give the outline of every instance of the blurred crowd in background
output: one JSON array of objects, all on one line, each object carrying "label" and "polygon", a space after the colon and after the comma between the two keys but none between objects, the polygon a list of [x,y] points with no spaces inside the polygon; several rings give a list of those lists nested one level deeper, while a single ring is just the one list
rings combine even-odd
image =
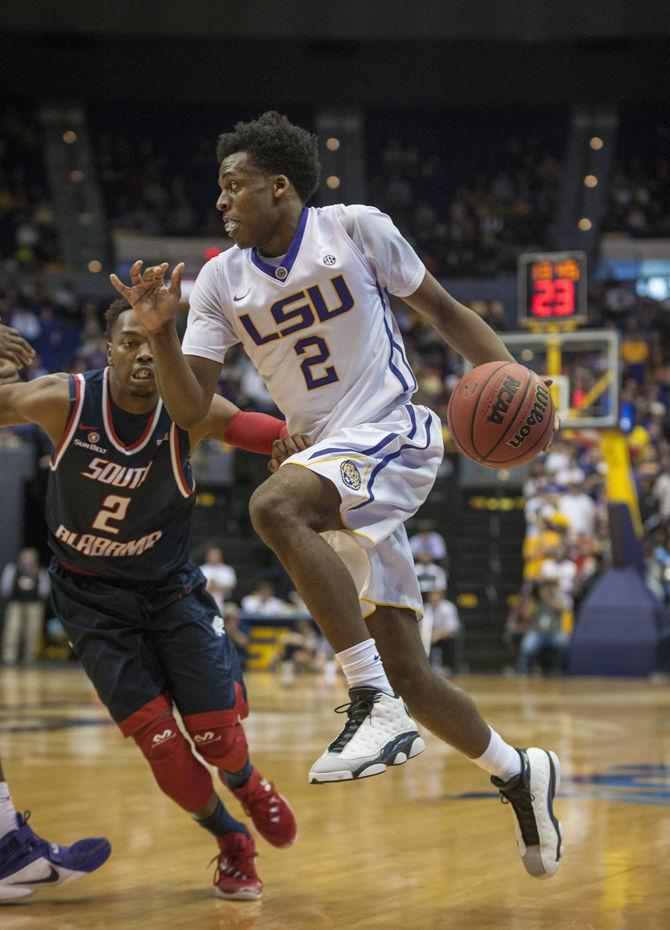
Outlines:
[{"label": "blurred crowd in background", "polygon": [[[523,136],[510,124],[499,129],[499,146],[492,148],[490,126],[478,129],[456,115],[438,124],[429,113],[413,135],[391,134],[384,113],[372,114],[369,144],[370,201],[389,213],[435,275],[474,277],[514,271],[519,250],[549,248],[561,180],[561,153],[556,141],[566,128],[553,122],[554,134]],[[524,673],[541,659],[549,670],[561,671],[575,611],[608,557],[604,485],[605,470],[595,433],[565,433],[548,454],[533,463],[525,488],[527,524],[523,584],[509,616],[506,633],[509,667]],[[102,316],[108,302],[79,295],[68,277],[54,226],[54,211],[46,189],[39,129],[28,113],[4,109],[0,117],[0,319],[16,328],[36,349],[36,357],[24,376],[29,379],[57,370],[81,372],[106,365],[106,343]],[[620,331],[620,428],[627,434],[644,527],[648,584],[667,604],[670,596],[670,301],[638,296],[632,282],[594,281],[589,290],[591,325]],[[214,205],[213,150],[200,131],[183,134],[187,141],[177,157],[165,134],[134,138],[109,133],[92,118],[97,162],[110,226],[149,234],[222,236]],[[630,127],[612,172],[605,230],[636,236],[670,236],[670,130],[658,121],[644,131],[655,144],[641,152]],[[270,605],[272,612],[296,617],[294,640],[286,642],[282,660],[293,667],[330,669],[331,658],[294,591],[279,598],[267,580],[260,580],[256,590],[234,601],[235,571],[214,546],[203,562],[234,639],[243,653],[248,643],[250,618]],[[430,404],[444,421],[449,397],[463,371],[461,358],[398,300],[393,305],[419,385],[417,402]],[[457,670],[462,660],[462,630],[455,605],[447,600],[448,555],[438,548],[414,549],[429,621],[423,628],[425,645],[439,668]],[[276,412],[262,381],[239,348],[230,352],[219,390],[243,408]],[[499,332],[511,326],[502,301],[472,301],[470,306]],[[48,447],[32,427],[0,431],[0,445],[29,440]],[[4,662],[17,659],[16,622],[5,622]],[[42,270],[66,272],[54,286],[33,273]],[[10,604],[16,591],[7,579],[2,594]],[[32,656],[34,637],[31,633],[23,655]]]}]

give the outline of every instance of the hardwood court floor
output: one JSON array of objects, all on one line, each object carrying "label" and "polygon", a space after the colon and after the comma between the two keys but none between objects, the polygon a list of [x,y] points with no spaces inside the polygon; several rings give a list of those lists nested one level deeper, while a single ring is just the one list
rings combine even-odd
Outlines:
[{"label": "hardwood court floor", "polygon": [[113,841],[113,856],[100,872],[71,885],[0,907],[0,930],[347,930],[661,930],[670,926],[670,686],[628,679],[547,681],[476,677],[458,679],[474,694],[488,720],[516,744],[538,743],[560,752],[565,781],[558,810],[566,832],[566,855],[558,876],[546,882],[527,877],[515,852],[510,811],[500,805],[484,774],[428,734],[425,755],[382,776],[335,786],[307,786],[308,765],[333,737],[342,720],[331,709],[346,699],[344,686],[305,678],[289,689],[264,672],[248,676],[253,712],[246,726],[255,761],[292,801],[301,827],[297,844],[288,850],[275,850],[259,839],[258,869],[266,884],[262,903],[220,902],[210,895],[214,843],[155,788],[149,770],[132,742],[124,741],[95,701],[80,670],[0,671],[0,748],[17,807],[33,809],[32,823],[44,837],[62,842],[103,833]]}]

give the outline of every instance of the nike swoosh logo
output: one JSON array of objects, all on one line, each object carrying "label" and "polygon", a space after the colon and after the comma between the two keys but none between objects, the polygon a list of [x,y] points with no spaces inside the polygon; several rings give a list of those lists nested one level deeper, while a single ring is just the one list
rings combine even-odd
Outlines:
[{"label": "nike swoosh logo", "polygon": [[31,881],[11,882],[8,884],[15,885],[34,885],[44,883],[53,883],[59,881],[60,876],[57,870],[51,867],[50,871],[50,875],[46,878]]},{"label": "nike swoosh logo", "polygon": [[251,289],[250,287],[244,294],[240,295],[241,296],[235,295],[233,296],[233,300],[236,302],[243,300],[250,293]]}]

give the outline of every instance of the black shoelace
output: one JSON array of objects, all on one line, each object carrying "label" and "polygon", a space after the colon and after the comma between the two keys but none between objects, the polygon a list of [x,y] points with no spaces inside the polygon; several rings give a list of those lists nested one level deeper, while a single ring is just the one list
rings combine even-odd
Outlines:
[{"label": "black shoelace", "polygon": [[534,798],[523,782],[506,794],[501,791],[501,800],[503,804],[511,803],[515,811],[524,842],[528,845],[535,845],[537,841],[537,825],[532,803]]},{"label": "black shoelace", "polygon": [[342,750],[357,731],[366,718],[370,715],[373,706],[379,695],[379,691],[359,697],[356,701],[341,705],[335,708],[335,713],[346,713],[348,718],[347,722],[339,735],[329,746],[329,751],[337,752]]}]

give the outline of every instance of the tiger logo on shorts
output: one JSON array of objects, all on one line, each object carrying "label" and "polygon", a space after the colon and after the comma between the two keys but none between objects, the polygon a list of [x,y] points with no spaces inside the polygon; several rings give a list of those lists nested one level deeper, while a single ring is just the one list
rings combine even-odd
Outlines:
[{"label": "tiger logo on shorts", "polygon": [[353,490],[357,490],[361,487],[362,481],[360,473],[353,461],[349,460],[344,460],[340,466],[340,471],[343,483],[349,488]]}]

